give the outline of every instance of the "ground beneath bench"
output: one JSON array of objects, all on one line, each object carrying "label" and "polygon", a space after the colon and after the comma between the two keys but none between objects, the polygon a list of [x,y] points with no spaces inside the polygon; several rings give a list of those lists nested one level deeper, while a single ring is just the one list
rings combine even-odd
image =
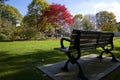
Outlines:
[{"label": "ground beneath bench", "polygon": [[[104,59],[102,60],[95,58],[99,55],[93,54],[89,54],[91,55],[82,56],[81,59],[78,60],[78,61],[80,64],[83,70],[83,71],[88,79],[91,80],[98,80],[102,78],[106,75],[113,71],[114,70],[119,66],[120,66],[120,62],[116,63],[117,62],[112,62],[111,59],[111,57],[104,57]],[[69,63],[69,72],[63,72],[61,69],[62,65],[63,67],[66,61],[61,61],[63,62],[52,63],[54,64],[49,64],[42,66],[40,66],[36,67],[47,75],[54,80],[79,80],[81,79],[77,77],[78,71],[78,67],[75,65],[73,65]]]}]

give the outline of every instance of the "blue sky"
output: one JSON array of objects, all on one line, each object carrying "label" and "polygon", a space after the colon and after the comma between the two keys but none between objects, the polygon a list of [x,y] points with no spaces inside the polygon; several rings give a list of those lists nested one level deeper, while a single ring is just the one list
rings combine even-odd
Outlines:
[{"label": "blue sky", "polygon": [[[115,15],[117,19],[117,21],[120,21],[120,0],[46,0],[47,2],[51,4],[52,3],[58,3],[66,6],[66,7],[70,13],[74,15],[77,14],[84,14],[82,15],[89,14],[95,14],[100,11],[107,10],[105,11],[113,12]],[[31,2],[33,0],[10,0],[6,2],[6,3],[15,7],[24,15],[27,13],[27,7]]]}]

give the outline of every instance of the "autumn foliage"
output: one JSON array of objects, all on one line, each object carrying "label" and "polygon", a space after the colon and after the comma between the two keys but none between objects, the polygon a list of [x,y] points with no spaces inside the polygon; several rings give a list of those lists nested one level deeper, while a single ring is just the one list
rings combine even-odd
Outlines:
[{"label": "autumn foliage", "polygon": [[52,4],[46,9],[42,12],[42,15],[41,15],[39,20],[38,23],[42,22],[44,19],[45,17],[47,20],[47,22],[52,24],[53,25],[55,26],[53,27],[63,26],[61,25],[67,24],[71,25],[73,20],[73,16],[72,16],[64,5],[58,4],[52,3],[54,4]]}]

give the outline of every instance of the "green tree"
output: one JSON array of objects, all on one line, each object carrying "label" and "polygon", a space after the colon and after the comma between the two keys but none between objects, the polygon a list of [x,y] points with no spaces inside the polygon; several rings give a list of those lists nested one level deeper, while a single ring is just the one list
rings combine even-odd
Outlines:
[{"label": "green tree", "polygon": [[46,31],[53,32],[54,29],[53,28],[52,24],[47,21],[47,17],[43,17],[43,19],[40,23],[39,21],[38,28],[38,30],[42,32]]},{"label": "green tree", "polygon": [[120,26],[118,26],[118,30],[120,33]]},{"label": "green tree", "polygon": [[20,12],[14,7],[9,5],[1,4],[0,5],[0,17],[3,18],[7,19],[8,20],[13,24],[16,24],[17,22],[22,20],[22,16]]},{"label": "green tree", "polygon": [[50,5],[44,0],[33,0],[28,6],[28,11],[27,15],[23,18],[23,22],[25,25],[23,26],[28,27],[38,27],[37,21],[38,21],[39,16],[40,16],[42,11]]},{"label": "green tree", "polygon": [[4,4],[0,4],[0,32],[5,34],[11,39],[13,36],[15,29],[15,28],[18,23],[19,21],[19,24],[22,19],[22,16],[18,10],[16,8],[9,5]]},{"label": "green tree", "polygon": [[[100,13],[99,11],[96,15],[97,25],[101,30],[106,31],[113,31],[111,32],[116,31],[117,31],[116,21],[116,17],[112,12],[102,11]],[[110,28],[112,29],[109,29]]]},{"label": "green tree", "polygon": [[33,28],[26,28],[26,29],[23,34],[25,35],[25,39],[29,39],[33,38],[36,34],[36,30]]},{"label": "green tree", "polygon": [[73,23],[71,28],[73,29],[74,28],[82,29],[82,25],[83,15],[81,14],[76,14],[73,19]]},{"label": "green tree", "polygon": [[101,30],[104,31],[108,31],[112,32],[115,31],[116,33],[117,29],[116,25],[114,25],[111,23],[103,23],[101,26]]},{"label": "green tree", "polygon": [[83,17],[83,15],[81,14],[77,14],[73,17],[76,18],[82,19]]},{"label": "green tree", "polygon": [[28,15],[37,14],[41,14],[41,13],[45,8],[49,6],[49,4],[45,1],[47,0],[33,0],[28,6]]},{"label": "green tree", "polygon": [[120,32],[120,22],[118,22],[117,25],[118,28],[118,32]]},{"label": "green tree", "polygon": [[2,33],[6,35],[7,36],[9,37],[7,38],[11,40],[14,36],[14,31],[17,31],[15,29],[16,27],[9,22],[11,21],[6,20],[8,19],[2,18],[2,23],[0,29],[0,33]]},{"label": "green tree", "polygon": [[0,3],[4,3],[5,1],[9,1],[7,0],[0,0]]},{"label": "green tree", "polygon": [[82,24],[83,30],[94,30],[94,26],[92,22],[91,23],[90,18],[89,20],[87,16],[84,16],[83,21],[82,19]]},{"label": "green tree", "polygon": [[35,21],[35,16],[37,15],[33,14],[32,15],[28,15],[24,16],[24,17],[22,21],[24,23],[24,27],[36,27],[34,26],[38,23]]}]

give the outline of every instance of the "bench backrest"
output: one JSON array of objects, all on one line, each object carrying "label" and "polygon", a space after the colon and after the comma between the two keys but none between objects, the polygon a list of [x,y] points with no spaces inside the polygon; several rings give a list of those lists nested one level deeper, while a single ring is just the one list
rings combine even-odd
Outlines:
[{"label": "bench backrest", "polygon": [[113,48],[113,41],[114,33],[108,32],[101,32],[97,46],[98,47],[103,47],[109,44],[111,44]]},{"label": "bench backrest", "polygon": [[103,47],[107,45],[107,44],[111,44],[112,43],[112,39],[114,35],[113,33],[104,32],[92,31],[85,31],[77,30],[73,30],[71,37],[72,42],[71,40],[69,48],[71,51],[71,49],[75,49],[86,50],[95,48],[99,47]]}]

